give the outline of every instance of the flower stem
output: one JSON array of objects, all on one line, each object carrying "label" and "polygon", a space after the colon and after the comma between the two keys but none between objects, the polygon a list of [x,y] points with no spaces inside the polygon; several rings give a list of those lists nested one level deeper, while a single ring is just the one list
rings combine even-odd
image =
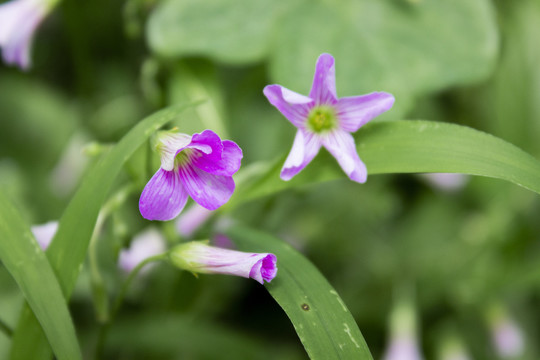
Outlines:
[{"label": "flower stem", "polygon": [[109,305],[105,283],[99,269],[98,254],[99,235],[105,221],[109,216],[112,213],[121,206],[135,189],[134,185],[130,184],[123,187],[110,198],[100,211],[90,242],[89,249],[89,257],[92,294],[97,318],[99,323],[107,323],[109,316]]},{"label": "flower stem", "polygon": [[91,277],[91,286],[95,309],[97,318],[99,323],[103,323],[107,322],[109,314],[109,310],[107,294],[104,281],[99,270],[98,257],[98,238],[106,215],[102,211],[98,217],[95,228],[90,241],[89,250],[90,273]]},{"label": "flower stem", "polygon": [[13,334],[13,330],[1,319],[0,320],[0,329],[7,337],[11,338]]},{"label": "flower stem", "polygon": [[143,267],[152,262],[165,260],[169,257],[168,252],[150,257],[138,264],[130,273],[124,282],[120,291],[114,302],[113,306],[109,314],[107,321],[103,323],[99,331],[96,348],[95,359],[102,359],[103,355],[105,342],[110,326],[114,320],[122,304],[132,282]]},{"label": "flower stem", "polygon": [[114,303],[111,311],[110,318],[109,322],[112,322],[121,306],[123,302],[131,283],[136,276],[143,267],[152,262],[164,260],[168,259],[168,252],[161,254],[150,257],[139,263],[130,273],[124,283]]}]

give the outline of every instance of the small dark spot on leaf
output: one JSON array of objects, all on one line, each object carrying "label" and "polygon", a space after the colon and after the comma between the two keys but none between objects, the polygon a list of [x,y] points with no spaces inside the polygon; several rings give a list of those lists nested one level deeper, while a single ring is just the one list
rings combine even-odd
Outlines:
[{"label": "small dark spot on leaf", "polygon": [[309,305],[305,303],[301,305],[301,308],[305,311],[309,311],[310,309]]}]

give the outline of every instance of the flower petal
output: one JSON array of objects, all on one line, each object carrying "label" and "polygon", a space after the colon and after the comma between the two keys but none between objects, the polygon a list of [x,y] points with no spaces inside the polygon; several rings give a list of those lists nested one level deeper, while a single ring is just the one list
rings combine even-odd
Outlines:
[{"label": "flower petal", "polygon": [[143,217],[149,220],[160,220],[164,221],[173,219],[182,211],[187,201],[188,195],[181,182],[177,171],[167,171],[160,168],[149,181],[142,192],[139,202],[139,209]]},{"label": "flower petal", "polygon": [[292,148],[285,162],[280,175],[281,179],[286,181],[289,180],[299,172],[316,156],[320,149],[321,143],[318,137],[310,133],[305,132],[299,129],[296,134]]},{"label": "flower petal", "polygon": [[327,104],[331,105],[335,103],[337,99],[335,80],[335,68],[334,59],[331,54],[322,53],[317,60],[310,96],[318,105],[323,104]]},{"label": "flower petal", "polygon": [[161,161],[161,168],[167,171],[172,171],[174,167],[174,163],[176,155],[187,146],[188,146],[191,141],[191,137],[188,135],[180,133],[171,133],[169,130],[159,137],[159,141],[160,143],[157,148],[159,149]]},{"label": "flower petal", "polygon": [[33,0],[16,0],[0,5],[0,47],[2,47],[2,53],[4,60],[7,64],[16,64],[23,70],[28,69],[30,65],[30,49],[35,30],[39,25],[48,11],[46,2],[42,2]]},{"label": "flower petal", "polygon": [[50,244],[56,233],[59,225],[58,221],[52,221],[44,224],[38,225],[32,225],[31,230],[42,250],[46,250]]},{"label": "flower petal", "polygon": [[269,282],[276,276],[277,272],[276,261],[277,263],[277,257],[273,254],[266,254],[266,256],[255,263],[251,269],[250,274],[249,272],[249,277],[257,281],[262,284],[264,279]]},{"label": "flower petal", "polygon": [[351,134],[342,130],[336,130],[326,135],[322,140],[323,144],[327,149],[337,160],[341,167],[351,180],[361,183],[364,183],[367,179],[367,170],[365,164],[360,159],[357,152],[354,140]]},{"label": "flower petal", "polygon": [[309,112],[315,102],[310,98],[287,89],[279,85],[269,85],[264,88],[263,93],[267,97],[268,101],[278,109],[292,124],[298,128],[304,128]]},{"label": "flower petal", "polygon": [[188,194],[200,205],[210,210],[215,210],[227,202],[234,191],[235,187],[234,181],[231,176],[214,175],[206,172],[190,164],[186,164],[178,169],[178,173],[183,184]]},{"label": "flower petal", "polygon": [[366,95],[340,98],[337,102],[336,107],[341,128],[348,132],[355,132],[362,126],[372,119],[390,109],[393,105],[395,99],[393,95],[385,92],[374,92]]},{"label": "flower petal", "polygon": [[210,160],[215,161],[220,160],[223,148],[222,142],[219,136],[214,132],[210,130],[205,130],[199,134],[197,133],[192,135],[191,142],[185,147],[187,148],[199,150],[201,152]]},{"label": "flower petal", "polygon": [[211,174],[218,175],[231,176],[239,170],[243,155],[242,151],[238,145],[232,141],[227,140],[221,141],[220,139],[220,147],[219,151],[212,152],[210,155],[202,154],[198,154],[192,157],[192,164]]}]

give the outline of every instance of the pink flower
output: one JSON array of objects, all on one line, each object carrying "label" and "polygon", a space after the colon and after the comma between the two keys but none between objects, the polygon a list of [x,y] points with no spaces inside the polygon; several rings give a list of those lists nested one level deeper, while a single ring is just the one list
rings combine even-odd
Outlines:
[{"label": "pink flower", "polygon": [[392,338],[388,348],[385,353],[384,360],[422,360],[422,357],[415,336],[397,336]]},{"label": "pink flower", "polygon": [[263,280],[269,282],[277,275],[276,257],[274,254],[264,253],[249,253],[209,246],[204,242],[188,242],[177,246],[170,251],[170,258],[172,263],[182,269],[196,273],[219,274],[225,274],[251,278],[263,284]]},{"label": "pink flower", "polygon": [[468,176],[464,174],[456,173],[430,173],[426,174],[422,174],[422,177],[430,184],[435,188],[443,191],[454,192],[459,190],[463,188],[466,184],[468,180]]},{"label": "pink flower", "polygon": [[125,249],[120,252],[118,263],[121,269],[126,272],[130,272],[140,263],[148,258],[166,252],[166,242],[161,233],[153,227],[142,232],[135,236],[129,248],[130,249]]},{"label": "pink flower", "polygon": [[176,217],[183,209],[189,196],[200,205],[209,210],[215,210],[227,202],[234,191],[235,185],[232,175],[239,169],[243,153],[236,143],[228,140],[222,141],[217,134],[209,130],[205,130],[200,134],[189,135],[179,133],[167,132],[161,136],[157,147],[161,154],[161,167],[149,181],[142,192],[139,203],[139,207],[142,217],[151,220],[170,220]]},{"label": "pink flower", "polygon": [[359,158],[353,137],[350,133],[355,132],[370,120],[391,108],[394,102],[394,98],[391,94],[383,92],[375,92],[360,96],[338,98],[336,92],[334,58],[329,54],[321,54],[317,61],[313,82],[309,97],[296,93],[279,85],[269,85],[265,87],[263,92],[271,104],[275,106],[298,130],[290,153],[281,171],[281,179],[289,180],[302,170],[317,154],[323,145],[336,159],[350,179],[357,182],[364,183],[367,178],[367,170],[364,164]]},{"label": "pink flower", "polygon": [[25,71],[31,66],[30,51],[35,31],[52,7],[52,2],[43,0],[14,0],[0,5],[0,46],[2,50],[3,59],[6,64],[15,64]]},{"label": "pink flower", "polygon": [[39,225],[32,225],[31,230],[42,250],[46,250],[50,244],[57,231],[58,227],[58,221],[52,221]]},{"label": "pink flower", "polygon": [[522,356],[525,350],[525,344],[523,332],[515,321],[509,317],[504,317],[497,320],[492,327],[492,339],[498,354],[503,358],[513,358]]}]

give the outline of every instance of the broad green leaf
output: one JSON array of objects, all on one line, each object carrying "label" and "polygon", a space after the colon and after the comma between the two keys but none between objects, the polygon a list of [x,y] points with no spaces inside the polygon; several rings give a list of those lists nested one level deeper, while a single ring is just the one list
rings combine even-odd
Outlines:
[{"label": "broad green leaf", "polygon": [[261,60],[268,51],[271,33],[277,10],[276,3],[263,0],[242,0],[233,2],[220,0],[196,1],[173,1],[164,2],[158,6],[150,18],[148,24],[147,34],[150,45],[155,52],[163,56],[200,55],[208,55],[228,63],[243,63]]},{"label": "broad green leaf", "polygon": [[30,307],[38,320],[41,327],[57,358],[69,360],[82,359],[73,323],[61,289],[54,272],[49,263],[45,254],[40,248],[29,228],[18,211],[7,198],[4,193],[0,191],[0,260],[16,281]]},{"label": "broad green leaf", "polygon": [[[368,181],[370,181],[369,175],[399,173],[459,173],[497,178],[511,182],[540,194],[540,162],[536,159],[510,143],[480,131],[467,127],[445,123],[416,120],[404,121],[371,122],[355,133],[358,152],[368,169]],[[319,154],[304,170],[287,183],[278,177],[285,158],[269,164],[255,164],[251,167],[244,168],[238,177],[239,183],[246,189],[232,197],[230,203],[225,207],[233,207],[240,202],[266,195],[295,186],[340,178],[344,178],[345,174],[328,154]]]},{"label": "broad green leaf", "polygon": [[230,237],[243,251],[258,252],[270,252],[277,256],[278,273],[271,283],[265,284],[266,288],[288,315],[298,335],[311,359],[372,359],[369,349],[353,317],[336,291],[310,261],[286,243],[267,234],[250,229],[236,227],[227,232]]},{"label": "broad green leaf", "polygon": [[[160,111],[148,117],[137,125],[96,165],[86,178],[66,209],[60,221],[58,231],[47,251],[47,255],[61,286],[65,297],[69,299],[85,258],[88,246],[99,211],[108,194],[111,187],[122,166],[144,141],[164,124],[176,118],[185,110],[197,104],[191,103],[174,106]],[[23,311],[14,335],[11,355],[12,359],[48,359],[48,346],[43,335],[38,329],[38,323],[29,311]]]},{"label": "broad green leaf", "polygon": [[316,59],[323,51],[335,55],[338,93],[342,96],[350,96],[380,90],[392,92],[400,99],[393,112],[386,115],[397,117],[410,107],[417,95],[459,84],[467,84],[486,78],[492,71],[497,55],[498,41],[496,24],[491,2],[487,0],[445,0],[441,1],[373,0],[338,1],[290,0],[285,1],[243,0],[232,2],[225,0],[200,1],[196,0],[168,0],[159,5],[151,15],[148,24],[147,35],[150,46],[159,55],[168,57],[207,56],[225,63],[248,63],[265,59],[269,63],[271,80],[300,93],[307,93],[311,84]]}]

